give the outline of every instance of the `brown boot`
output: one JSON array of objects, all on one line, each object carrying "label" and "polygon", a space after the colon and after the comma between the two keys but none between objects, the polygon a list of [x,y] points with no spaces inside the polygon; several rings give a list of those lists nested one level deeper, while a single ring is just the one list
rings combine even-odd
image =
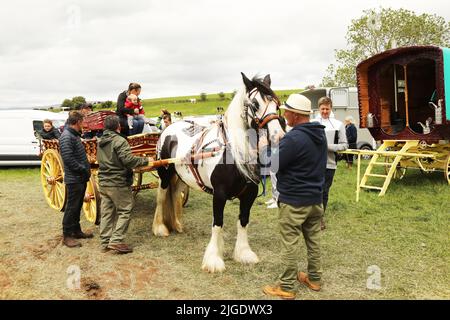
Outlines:
[{"label": "brown boot", "polygon": [[82,245],[81,243],[74,238],[69,236],[64,236],[63,239],[63,244],[68,247],[70,248],[81,247]]},{"label": "brown boot", "polygon": [[290,300],[295,299],[297,293],[283,290],[280,286],[274,286],[268,285],[263,288],[263,291],[266,295],[275,296],[279,297],[283,299]]},{"label": "brown boot", "polygon": [[110,244],[106,247],[109,249],[113,250],[118,253],[123,254],[129,253],[133,252],[132,248],[130,248],[127,244],[123,243],[113,243],[115,244]]},{"label": "brown boot", "polygon": [[297,278],[299,282],[304,284],[309,288],[314,291],[320,291],[321,289],[321,285],[319,281],[310,281],[306,273],[302,272],[299,272],[297,276]]}]

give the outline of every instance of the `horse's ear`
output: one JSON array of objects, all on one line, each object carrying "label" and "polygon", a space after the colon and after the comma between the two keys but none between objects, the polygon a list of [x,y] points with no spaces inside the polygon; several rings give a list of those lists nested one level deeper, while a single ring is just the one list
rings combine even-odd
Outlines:
[{"label": "horse's ear", "polygon": [[271,86],[271,81],[270,74],[268,74],[264,77],[263,82],[264,83],[269,87]]},{"label": "horse's ear", "polygon": [[246,87],[247,92],[250,92],[255,86],[251,80],[247,78],[245,74],[241,72],[242,78],[243,76],[243,81]]}]

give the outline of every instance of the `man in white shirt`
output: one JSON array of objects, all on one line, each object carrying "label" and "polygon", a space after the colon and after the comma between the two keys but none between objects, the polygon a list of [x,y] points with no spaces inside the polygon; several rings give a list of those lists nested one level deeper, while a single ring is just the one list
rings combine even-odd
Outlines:
[{"label": "man in white shirt", "polygon": [[[336,168],[337,168],[336,152],[348,149],[348,144],[346,136],[345,126],[342,122],[329,116],[332,114],[332,100],[328,97],[323,97],[318,100],[319,116],[312,121],[317,121],[324,125],[327,139],[328,150],[327,153],[327,161],[325,179],[323,191],[323,199],[324,215],[327,206],[329,190],[332,184]],[[325,229],[325,224],[323,218],[321,224],[321,230]]]}]

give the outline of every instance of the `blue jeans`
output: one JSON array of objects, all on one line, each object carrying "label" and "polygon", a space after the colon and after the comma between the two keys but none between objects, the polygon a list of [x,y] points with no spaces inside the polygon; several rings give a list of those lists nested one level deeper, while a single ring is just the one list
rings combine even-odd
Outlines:
[{"label": "blue jeans", "polygon": [[145,123],[143,118],[138,117],[134,117],[133,120],[133,128],[129,131],[131,136],[132,135],[142,133],[144,126]]}]

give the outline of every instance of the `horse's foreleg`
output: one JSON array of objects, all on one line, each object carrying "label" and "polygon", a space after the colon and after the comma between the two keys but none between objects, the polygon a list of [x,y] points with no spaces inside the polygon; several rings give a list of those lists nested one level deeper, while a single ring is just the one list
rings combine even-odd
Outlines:
[{"label": "horse's foreleg", "polygon": [[257,195],[258,189],[257,185],[247,185],[247,190],[240,198],[240,212],[239,219],[237,222],[237,237],[234,251],[233,256],[234,260],[241,263],[250,264],[254,264],[259,262],[259,259],[255,253],[251,249],[248,242],[247,229],[249,221],[250,210]]},{"label": "horse's foreleg", "polygon": [[223,251],[224,247],[223,234],[223,212],[226,202],[226,198],[224,194],[220,192],[215,192],[213,198],[213,206],[214,216],[211,239],[205,251],[205,252],[202,264],[202,270],[213,273],[214,272],[221,272],[225,270],[225,265],[223,259]]}]

